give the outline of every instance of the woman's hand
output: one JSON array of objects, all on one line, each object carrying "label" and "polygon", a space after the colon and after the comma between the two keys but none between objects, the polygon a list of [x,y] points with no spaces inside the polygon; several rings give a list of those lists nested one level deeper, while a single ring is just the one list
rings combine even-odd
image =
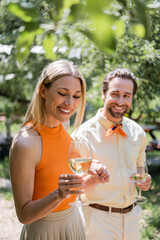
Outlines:
[{"label": "woman's hand", "polygon": [[148,175],[145,182],[143,182],[140,184],[136,184],[137,187],[143,191],[148,191],[151,185],[152,179],[151,181],[151,177],[148,173]]},{"label": "woman's hand", "polygon": [[84,192],[83,188],[85,187],[85,183],[82,177],[74,174],[63,174],[59,176],[59,185],[58,190],[59,194],[62,199],[68,198],[71,194],[77,194],[82,193]]}]

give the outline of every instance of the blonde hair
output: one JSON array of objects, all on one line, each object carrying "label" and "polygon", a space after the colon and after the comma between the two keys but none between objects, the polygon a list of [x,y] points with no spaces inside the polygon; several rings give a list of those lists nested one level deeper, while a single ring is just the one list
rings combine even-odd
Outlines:
[{"label": "blonde hair", "polygon": [[40,90],[43,83],[48,89],[52,84],[52,83],[62,77],[67,76],[72,76],[79,79],[81,84],[81,100],[79,105],[76,111],[76,116],[74,126],[74,128],[79,127],[83,119],[85,109],[85,105],[86,85],[82,75],[81,74],[78,69],[73,63],[66,60],[58,60],[51,63],[45,67],[44,68],[39,79],[37,83],[37,85],[34,91],[33,96],[27,111],[23,122],[23,127],[26,123],[31,122],[32,126],[30,127],[35,128],[41,124],[41,122],[45,124],[46,118],[45,99],[42,98],[40,94]]}]

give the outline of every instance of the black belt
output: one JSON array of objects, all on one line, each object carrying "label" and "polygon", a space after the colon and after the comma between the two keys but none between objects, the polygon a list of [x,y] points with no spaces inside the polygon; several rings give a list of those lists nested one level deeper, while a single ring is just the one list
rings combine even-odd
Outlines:
[{"label": "black belt", "polygon": [[138,203],[133,203],[133,204],[125,208],[118,208],[110,207],[98,204],[89,204],[89,206],[97,209],[109,212],[110,211],[115,213],[119,213],[122,214],[130,212],[137,204]]}]

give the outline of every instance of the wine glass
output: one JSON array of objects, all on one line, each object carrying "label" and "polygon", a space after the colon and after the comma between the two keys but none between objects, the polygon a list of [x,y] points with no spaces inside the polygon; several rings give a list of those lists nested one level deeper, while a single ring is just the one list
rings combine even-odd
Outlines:
[{"label": "wine glass", "polygon": [[[137,172],[132,174],[131,178],[134,182],[138,184],[138,185],[146,181],[146,180],[148,176],[148,169],[147,164],[145,161],[144,167],[142,167],[140,171]],[[147,198],[141,195],[141,189],[139,189],[138,194],[136,197],[136,202],[140,204],[144,203],[145,201],[146,203]]]},{"label": "wine glass", "polygon": [[[92,154],[91,147],[89,143],[84,141],[72,141],[70,145],[69,151],[68,158],[69,165],[73,173],[78,174],[76,175],[82,176],[85,174],[86,174],[90,167],[92,162]],[[80,199],[80,195],[78,194],[75,202],[70,203],[68,204],[74,206],[87,205],[86,203],[82,203]]]}]

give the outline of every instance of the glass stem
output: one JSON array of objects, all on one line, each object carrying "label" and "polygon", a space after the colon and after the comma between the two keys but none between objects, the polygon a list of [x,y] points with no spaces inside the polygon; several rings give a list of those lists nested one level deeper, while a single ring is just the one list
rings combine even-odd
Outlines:
[{"label": "glass stem", "polygon": [[141,189],[139,189],[139,194],[138,194],[140,198],[141,196]]},{"label": "glass stem", "polygon": [[77,194],[76,201],[81,201],[80,196],[80,194]]}]

